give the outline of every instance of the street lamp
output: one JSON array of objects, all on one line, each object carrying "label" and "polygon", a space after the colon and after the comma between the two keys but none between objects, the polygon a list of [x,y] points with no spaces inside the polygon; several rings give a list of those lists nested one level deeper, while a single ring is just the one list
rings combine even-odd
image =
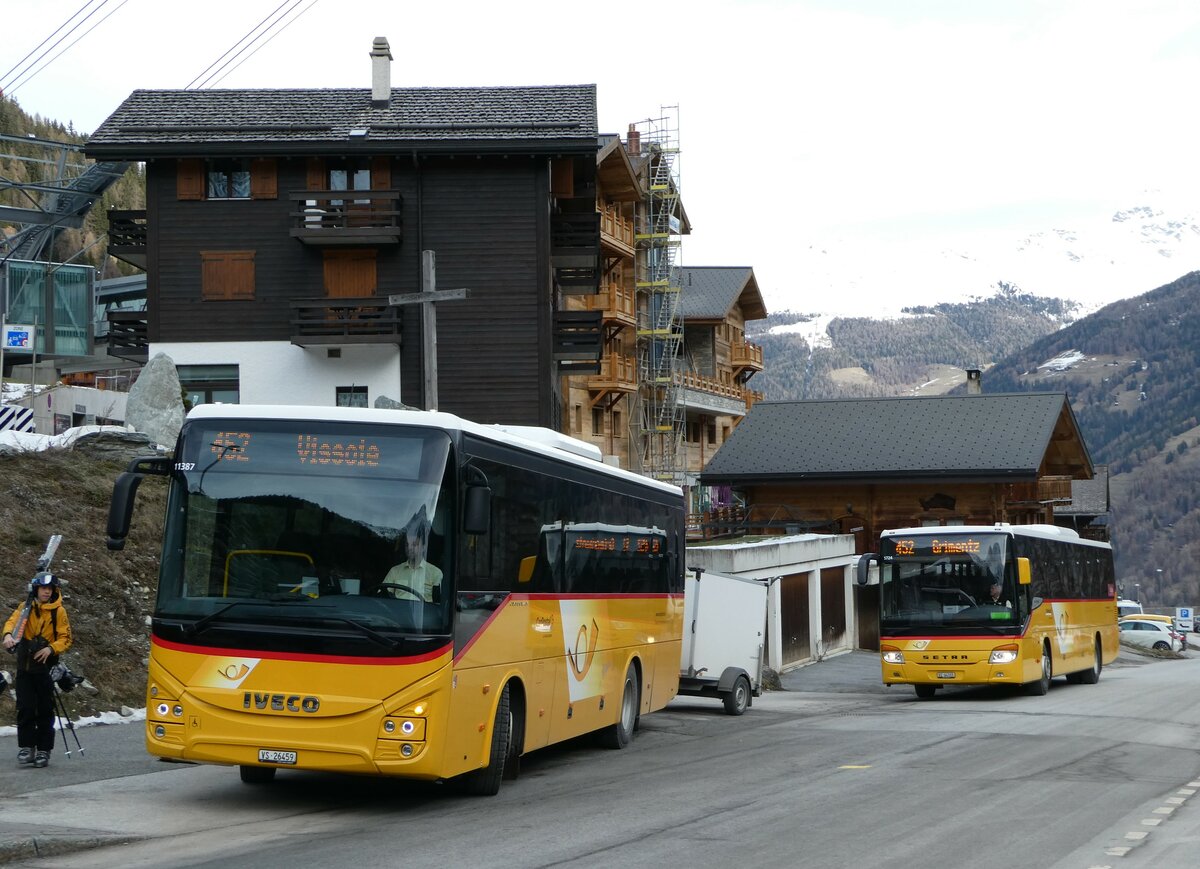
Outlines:
[{"label": "street lamp", "polygon": [[1141,605],[1140,588],[1140,583],[1134,583],[1135,593],[1135,600]]},{"label": "street lamp", "polygon": [[1163,591],[1163,569],[1156,569],[1157,579],[1157,589],[1160,600],[1165,604],[1165,597]]}]

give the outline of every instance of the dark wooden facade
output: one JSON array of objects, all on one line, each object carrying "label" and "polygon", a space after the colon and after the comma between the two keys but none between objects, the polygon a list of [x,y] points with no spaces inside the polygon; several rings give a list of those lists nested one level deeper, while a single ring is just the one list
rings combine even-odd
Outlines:
[{"label": "dark wooden facade", "polygon": [[[391,185],[399,195],[404,238],[401,244],[331,248],[302,244],[289,234],[290,203],[284,192],[307,189],[307,158],[276,158],[279,195],[274,198],[213,200],[180,199],[177,188],[180,161],[159,159],[147,166],[148,334],[150,342],[291,340],[293,334],[290,307],[293,300],[326,298],[326,259],[351,249],[374,258],[375,286],[357,294],[385,297],[421,289],[421,249],[436,251],[439,288],[469,288],[469,299],[438,307],[440,408],[470,418],[555,426],[557,376],[548,354],[553,310],[548,227],[552,202],[547,184],[550,157],[521,158],[390,160]],[[254,298],[245,300],[205,300],[201,293],[203,251],[252,251],[255,277]],[[420,307],[401,312],[400,345],[405,399],[421,395],[422,372]]]},{"label": "dark wooden facade", "polygon": [[[562,427],[562,368],[568,355],[577,363],[586,329],[571,328],[569,355],[556,349],[569,296],[598,292],[600,235],[595,195],[595,87],[583,86],[388,89],[381,98],[370,90],[136,91],[104,122],[84,149],[91,157],[121,154],[147,165],[147,213],[121,215],[116,226],[137,230],[118,234],[109,252],[147,269],[146,341],[149,347],[187,345],[194,365],[208,343],[224,345],[205,363],[255,365],[254,351],[238,352],[238,342],[257,343],[273,359],[270,376],[284,379],[319,368],[323,392],[307,403],[329,403],[329,373],[354,370],[349,363],[339,368],[336,347],[371,345],[373,370],[394,400],[424,406],[423,305],[387,306],[388,296],[422,291],[422,251],[436,254],[437,290],[467,288],[469,297],[437,305],[437,408],[479,421]],[[250,182],[228,198],[210,195],[209,176],[220,165],[247,167]],[[288,363],[288,345],[311,350],[295,368]],[[142,348],[123,348],[133,359]]]}]

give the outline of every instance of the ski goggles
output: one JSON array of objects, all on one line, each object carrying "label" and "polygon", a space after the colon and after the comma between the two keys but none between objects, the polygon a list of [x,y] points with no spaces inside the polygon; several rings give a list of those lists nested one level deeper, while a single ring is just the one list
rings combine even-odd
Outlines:
[{"label": "ski goggles", "polygon": [[37,576],[31,581],[31,585],[35,588],[43,587],[56,586],[59,584],[58,579],[54,574],[44,573]]}]

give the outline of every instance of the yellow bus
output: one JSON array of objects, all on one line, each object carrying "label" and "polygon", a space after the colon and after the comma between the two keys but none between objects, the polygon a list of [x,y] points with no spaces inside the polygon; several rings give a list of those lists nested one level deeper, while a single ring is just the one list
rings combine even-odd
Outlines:
[{"label": "yellow bus", "polygon": [[998,523],[993,526],[920,527],[886,531],[880,536],[879,552],[862,555],[858,563],[858,583],[868,584],[872,565],[878,565],[881,668],[885,685],[912,684],[919,699],[931,699],[939,688],[949,685],[1023,685],[1031,694],[1045,695],[1054,676],[1064,674],[1069,682],[1095,684],[1103,668],[1117,657],[1119,641],[1112,547],[1107,543],[1083,539],[1073,530],[1047,525],[1013,525]]},{"label": "yellow bus", "polygon": [[135,460],[115,484],[108,529],[110,549],[124,545],[138,484],[145,473],[170,476],[159,585],[152,621],[146,720],[147,749],[159,757],[237,766],[245,783],[268,783],[280,768],[388,775],[429,781],[454,780],[470,793],[494,794],[527,752],[594,731],[612,749],[627,746],[642,715],[664,707],[677,693],[682,630],[684,517],[682,490],[605,464],[593,446],[545,429],[477,425],[445,413],[341,408],[204,405],[189,412],[172,457]]}]

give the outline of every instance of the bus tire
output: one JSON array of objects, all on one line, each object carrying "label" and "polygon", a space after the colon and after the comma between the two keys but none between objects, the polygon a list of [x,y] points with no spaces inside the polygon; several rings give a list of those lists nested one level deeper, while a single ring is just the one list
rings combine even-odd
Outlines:
[{"label": "bus tire", "polygon": [[461,790],[467,794],[477,796],[493,796],[499,791],[507,760],[512,751],[513,725],[510,701],[510,687],[506,684],[498,703],[494,721],[488,764],[484,768],[462,775],[460,782]]},{"label": "bus tire", "polygon": [[602,747],[617,750],[625,748],[630,742],[636,725],[640,706],[640,687],[636,669],[632,661],[628,667],[622,685],[618,722],[604,728],[598,732],[598,741]]},{"label": "bus tire", "polygon": [[1048,645],[1043,644],[1041,664],[1041,677],[1033,682],[1027,684],[1026,689],[1029,694],[1036,696],[1043,696],[1048,692],[1051,679],[1053,674],[1052,669],[1052,661]]},{"label": "bus tire", "polygon": [[742,675],[737,677],[730,691],[723,698],[724,709],[728,715],[738,716],[743,715],[750,704],[751,690],[749,679]]},{"label": "bus tire", "polygon": [[272,767],[265,767],[246,765],[239,765],[239,772],[240,778],[243,783],[255,785],[271,783],[275,779],[276,768]]},{"label": "bus tire", "polygon": [[936,693],[937,688],[933,685],[917,684],[913,686],[918,699],[923,700],[933,699]]},{"label": "bus tire", "polygon": [[1096,684],[1099,680],[1102,669],[1102,649],[1100,640],[1097,638],[1094,644],[1094,659],[1092,667],[1089,669],[1078,673],[1078,682],[1082,684]]}]

